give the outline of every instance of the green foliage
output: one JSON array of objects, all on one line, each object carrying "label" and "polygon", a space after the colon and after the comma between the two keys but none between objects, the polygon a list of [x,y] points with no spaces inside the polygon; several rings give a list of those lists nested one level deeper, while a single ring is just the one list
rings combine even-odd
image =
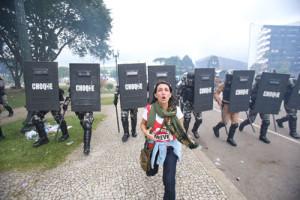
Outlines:
[{"label": "green foliage", "polygon": [[[0,150],[0,171],[17,170],[23,171],[36,169],[40,169],[44,170],[56,167],[60,163],[64,162],[67,156],[74,151],[74,149],[78,148],[82,142],[83,135],[83,131],[80,125],[79,121],[75,115],[73,116],[66,117],[67,125],[73,127],[69,129],[70,138],[66,141],[61,143],[55,142],[55,132],[48,135],[50,142],[47,144],[37,148],[33,148],[32,145],[33,141],[27,140],[24,135],[19,132],[22,124],[22,120],[2,126],[6,138],[0,142],[1,147]],[[93,131],[97,127],[100,122],[104,119],[104,114],[95,114],[94,116],[95,120],[93,124]],[[49,120],[50,124],[55,124],[53,120]],[[67,143],[73,141],[72,145],[67,145]]]},{"label": "green foliage", "polygon": [[[25,105],[25,90],[23,89],[10,89],[6,91],[7,93],[9,105],[13,107],[11,108],[17,108],[24,107]],[[114,97],[106,96],[102,97],[101,95],[101,104],[104,105],[108,105],[112,104],[113,98]],[[64,91],[64,95],[65,97],[69,95],[68,88],[67,86],[63,86],[65,87],[61,87]],[[114,92],[113,90],[109,90],[102,93],[108,93],[112,94]]]},{"label": "green foliage", "polygon": [[106,89],[109,90],[113,90],[114,86],[112,83],[107,83],[106,85]]},{"label": "green foliage", "polygon": [[69,68],[67,67],[59,67],[58,70],[58,75],[59,79],[67,77],[69,77]]},{"label": "green foliage", "polygon": [[158,62],[163,64],[166,65],[175,65],[176,67],[176,75],[178,76],[187,71],[192,71],[194,68],[194,64],[191,58],[187,55],[185,55],[182,60],[178,56],[174,56],[167,58],[158,58],[154,59],[154,62]]},{"label": "green foliage", "polygon": [[[67,45],[76,55],[84,56],[88,53],[100,59],[107,59],[110,53],[108,42],[112,27],[111,22],[110,12],[106,7],[102,0],[38,0],[26,0],[25,5],[26,23],[28,30],[29,38],[29,42],[31,46],[32,59],[36,61],[54,61]],[[24,59],[19,51],[20,45],[18,41],[16,25],[15,8],[12,0],[0,0],[0,11],[0,60],[5,62],[15,76],[15,82],[19,81],[23,73],[23,69],[22,62]]]},{"label": "green foliage", "polygon": [[112,105],[113,101],[113,96],[104,96],[106,97],[102,97],[101,100],[101,105]]},{"label": "green foliage", "polygon": [[23,89],[10,89],[6,90],[9,105],[13,108],[24,107],[25,103],[25,90]]}]

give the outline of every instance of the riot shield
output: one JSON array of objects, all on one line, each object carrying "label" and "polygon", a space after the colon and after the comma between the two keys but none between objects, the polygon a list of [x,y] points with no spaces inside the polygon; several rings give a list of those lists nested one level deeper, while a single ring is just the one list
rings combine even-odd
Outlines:
[{"label": "riot shield", "polygon": [[258,86],[257,98],[256,98],[254,106],[254,111],[259,113],[270,114],[278,114],[284,95],[285,92],[287,87],[289,76],[288,74],[283,74],[271,73],[263,72],[261,79]]},{"label": "riot shield", "polygon": [[256,71],[250,70],[236,70],[238,71],[233,71],[232,84],[231,83],[230,98],[229,111],[232,112],[236,112],[247,111],[249,108],[249,102],[251,93],[252,84],[255,72]]},{"label": "riot shield", "polygon": [[146,105],[147,101],[147,93],[146,70],[146,64],[144,63],[135,63],[133,64],[119,64],[118,67],[119,89],[120,97],[121,109],[127,109],[134,108],[143,107]]},{"label": "riot shield", "polygon": [[26,103],[26,107],[28,111],[46,111],[50,110],[59,111],[59,100],[58,77],[58,62],[24,62],[24,79],[25,87]]},{"label": "riot shield", "polygon": [[194,103],[193,108],[196,113],[204,111],[211,110],[213,107],[213,97],[214,87],[215,69],[213,68],[196,68],[195,70],[194,83]]},{"label": "riot shield", "polygon": [[289,108],[293,108],[299,110],[300,110],[300,73],[297,80],[297,81],[292,91],[291,95],[287,104],[287,105]]},{"label": "riot shield", "polygon": [[149,102],[152,102],[153,93],[155,85],[158,81],[166,81],[170,83],[173,90],[173,93],[175,96],[176,92],[176,86],[175,69],[175,65],[162,65],[158,66],[148,66],[148,77],[149,95]]},{"label": "riot shield", "polygon": [[71,106],[71,110],[75,112],[81,112],[100,111],[100,73],[100,64],[95,64],[74,63],[70,65],[70,84]]}]

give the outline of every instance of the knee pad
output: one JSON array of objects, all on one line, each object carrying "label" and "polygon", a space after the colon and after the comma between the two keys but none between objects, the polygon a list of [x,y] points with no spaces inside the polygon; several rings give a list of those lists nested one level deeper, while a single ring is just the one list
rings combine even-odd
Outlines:
[{"label": "knee pad", "polygon": [[83,128],[89,130],[92,128],[92,124],[87,120],[84,120],[82,123]]}]

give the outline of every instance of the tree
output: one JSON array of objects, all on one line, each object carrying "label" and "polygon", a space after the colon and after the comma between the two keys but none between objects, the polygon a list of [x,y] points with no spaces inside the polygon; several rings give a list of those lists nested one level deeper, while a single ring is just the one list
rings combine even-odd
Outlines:
[{"label": "tree", "polygon": [[[102,0],[26,0],[25,5],[26,21],[28,29],[29,41],[32,54],[32,59],[36,61],[54,61],[65,47],[67,46],[71,49],[73,53],[82,56],[90,54],[101,59],[107,59],[110,53],[108,42],[111,31],[111,21],[110,12],[106,7]],[[0,13],[0,60],[7,65],[11,72],[20,77],[23,75],[23,68],[22,61],[24,59],[20,53],[20,45],[18,41],[18,36],[16,26],[16,17],[14,4],[9,0],[1,0],[0,3],[1,8]],[[18,76],[15,80],[17,86],[18,84]]]},{"label": "tree", "polygon": [[178,56],[174,56],[167,58],[158,58],[154,59],[154,62],[158,62],[167,65],[175,65],[176,67],[176,75],[179,76],[183,73],[187,71],[192,71],[194,69],[194,65],[191,58],[187,55],[185,55],[182,60]]}]

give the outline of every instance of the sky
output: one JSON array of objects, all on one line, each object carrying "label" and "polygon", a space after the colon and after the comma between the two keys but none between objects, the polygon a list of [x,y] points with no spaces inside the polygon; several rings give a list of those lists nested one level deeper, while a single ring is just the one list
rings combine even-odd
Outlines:
[{"label": "sky", "polygon": [[[110,9],[112,20],[112,31],[109,44],[115,49],[119,51],[118,63],[141,62],[145,62],[152,65],[155,58],[177,56],[181,58],[186,55],[190,56],[194,62],[199,59],[212,55],[220,56],[247,62],[249,55],[249,43],[250,27],[263,24],[280,25],[290,24],[296,22],[300,22],[300,0],[125,0],[103,0],[109,10]],[[104,63],[98,59],[90,56],[83,58],[73,55],[67,48],[62,53],[58,58],[59,66],[67,66],[71,62],[95,62],[100,63],[105,66],[113,65],[113,59]]]}]

